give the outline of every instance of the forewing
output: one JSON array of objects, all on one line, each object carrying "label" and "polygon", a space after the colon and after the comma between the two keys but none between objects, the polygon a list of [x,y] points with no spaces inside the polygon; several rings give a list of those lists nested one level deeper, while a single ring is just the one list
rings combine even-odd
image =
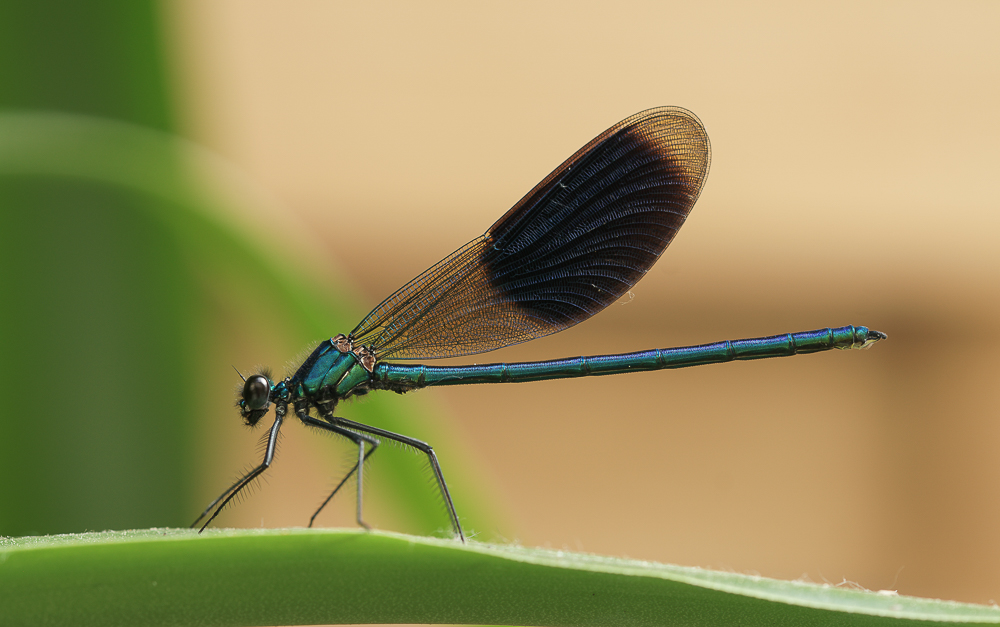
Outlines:
[{"label": "forewing", "polygon": [[356,341],[370,346],[378,359],[428,359],[486,352],[560,331],[592,316],[626,293],[656,261],[690,213],[703,187],[710,164],[710,144],[701,122],[690,112],[677,108],[656,108],[636,114],[605,131],[562,164],[515,205],[486,232],[411,281],[374,309],[352,334]]}]

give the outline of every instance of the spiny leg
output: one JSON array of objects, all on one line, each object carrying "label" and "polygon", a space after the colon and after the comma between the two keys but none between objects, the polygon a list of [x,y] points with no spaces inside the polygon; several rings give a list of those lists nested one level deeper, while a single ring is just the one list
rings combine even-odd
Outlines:
[{"label": "spiny leg", "polygon": [[[358,447],[358,461],[355,465],[340,482],[310,519],[310,527],[312,526],[314,519],[353,473],[357,470],[357,523],[366,529],[370,529],[369,525],[364,522],[362,513],[363,509],[363,465],[365,460],[375,451],[379,444],[378,440],[362,433],[358,433],[327,421],[320,420],[308,415],[307,410],[296,410],[296,415],[306,424],[344,436],[354,442]],[[365,442],[372,447],[365,453]],[[334,420],[338,421],[342,419],[330,417]]]},{"label": "spiny leg", "polygon": [[447,507],[453,528],[461,541],[465,542],[464,534],[462,529],[439,463],[432,447],[428,444],[419,440],[406,436],[341,418],[336,418],[337,422],[345,427],[395,441],[414,448],[426,454],[436,478]]},{"label": "spiny leg", "polygon": [[200,528],[199,533],[205,529],[224,508],[232,498],[248,485],[269,467],[273,461],[275,455],[277,439],[286,411],[286,406],[278,403],[275,408],[275,420],[269,432],[264,458],[260,465],[245,474],[211,503],[199,517],[191,524],[192,529],[215,508],[214,512]]},{"label": "spiny leg", "polygon": [[[312,527],[316,518],[341,488],[360,466],[357,462],[348,472],[318,508],[311,517],[309,522],[308,527]],[[362,465],[375,451],[379,443],[376,439],[375,444],[370,448],[361,461]]]}]

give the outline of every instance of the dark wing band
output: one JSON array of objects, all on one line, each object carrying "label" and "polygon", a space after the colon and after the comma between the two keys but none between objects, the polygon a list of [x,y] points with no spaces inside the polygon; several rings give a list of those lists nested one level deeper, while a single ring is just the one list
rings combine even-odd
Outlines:
[{"label": "dark wing band", "polygon": [[378,359],[426,359],[482,353],[554,333],[587,319],[621,297],[646,273],[676,234],[699,197],[710,167],[710,144],[702,124],[692,113],[680,108],[656,108],[636,114],[605,131],[562,164],[515,205],[485,233],[415,278],[376,307],[351,334],[357,342],[370,346]]}]

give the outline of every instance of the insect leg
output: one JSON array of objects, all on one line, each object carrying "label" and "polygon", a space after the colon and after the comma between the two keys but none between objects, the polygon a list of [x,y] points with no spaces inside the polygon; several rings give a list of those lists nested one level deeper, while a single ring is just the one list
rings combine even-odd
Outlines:
[{"label": "insect leg", "polygon": [[[308,415],[306,409],[296,411],[297,415],[305,424],[344,436],[354,442],[358,447],[358,461],[340,482],[312,516],[309,524],[311,528],[316,517],[352,474],[357,470],[357,521],[360,526],[370,530],[369,525],[363,521],[363,465],[365,461],[379,446],[378,440],[362,433],[357,433],[333,423],[332,421],[338,422],[342,419],[330,416],[329,421],[320,420]],[[365,443],[370,444],[370,449],[365,452]],[[316,407],[322,412],[322,408]]]},{"label": "insect leg", "polygon": [[398,442],[416,449],[426,454],[428,458],[448,510],[453,528],[460,540],[464,543],[465,539],[453,502],[448,489],[439,463],[435,453],[430,445],[422,441],[399,434],[341,418],[336,418],[337,423],[346,427]]},{"label": "insect leg", "polygon": [[275,454],[277,439],[287,408],[285,404],[275,404],[275,421],[269,431],[264,459],[259,465],[245,474],[212,502],[191,525],[192,529],[214,509],[215,510],[201,527],[199,533],[204,530],[229,502],[237,494],[248,485],[269,467],[273,461]]}]

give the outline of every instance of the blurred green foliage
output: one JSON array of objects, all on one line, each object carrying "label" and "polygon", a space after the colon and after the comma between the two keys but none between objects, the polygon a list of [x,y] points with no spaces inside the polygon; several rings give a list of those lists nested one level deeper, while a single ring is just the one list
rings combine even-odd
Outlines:
[{"label": "blurred green foliage", "polygon": [[[194,317],[192,276],[184,271],[177,239],[155,217],[174,209],[162,200],[133,190],[38,169],[23,172],[12,166],[0,172],[0,375],[10,384],[10,396],[0,409],[0,533],[8,535],[182,524],[189,515],[186,496],[191,489],[191,415],[176,409],[191,406],[191,386],[163,386],[191,361]],[[165,131],[174,130],[157,8],[154,2],[0,2],[0,108],[71,112],[131,122]],[[8,149],[7,162],[16,166],[18,156]]]},{"label": "blurred green foliage", "polygon": [[191,357],[193,332],[192,278],[183,270],[176,240],[136,205],[157,202],[131,192],[86,182],[46,177],[0,177],[3,230],[0,236],[0,356],[0,376],[18,390],[0,410],[4,436],[0,448],[0,533],[7,535],[182,524],[187,515],[185,494],[190,488],[190,413],[177,409],[192,406],[191,385],[164,386],[164,381],[177,381]]},{"label": "blurred green foliage", "polygon": [[53,0],[40,0],[31,2],[0,2],[0,77],[0,106],[13,109],[40,109],[79,113],[132,122],[164,131],[174,131],[175,118],[171,100],[158,3],[151,0],[95,0],[82,3]]},{"label": "blurred green foliage", "polygon": [[[362,310],[349,304],[336,286],[311,284],[307,272],[279,267],[261,246],[224,221],[191,171],[195,147],[174,136],[165,59],[155,2],[2,3],[0,12],[0,144],[0,379],[6,383],[6,401],[0,405],[0,536],[187,525],[206,503],[195,477],[196,421],[224,418],[198,415],[198,374],[204,371],[206,338],[218,330],[220,292],[254,295],[243,302],[275,304],[286,339],[305,344],[352,328]],[[408,532],[427,533],[447,528],[447,520],[417,456],[392,454],[391,447],[375,463],[378,490]],[[422,423],[420,436],[437,444],[463,521],[475,526],[473,486],[442,449],[444,443],[415,401],[391,394],[352,405],[351,417],[393,430],[413,433],[413,424]],[[235,415],[225,417],[236,430]]]}]

